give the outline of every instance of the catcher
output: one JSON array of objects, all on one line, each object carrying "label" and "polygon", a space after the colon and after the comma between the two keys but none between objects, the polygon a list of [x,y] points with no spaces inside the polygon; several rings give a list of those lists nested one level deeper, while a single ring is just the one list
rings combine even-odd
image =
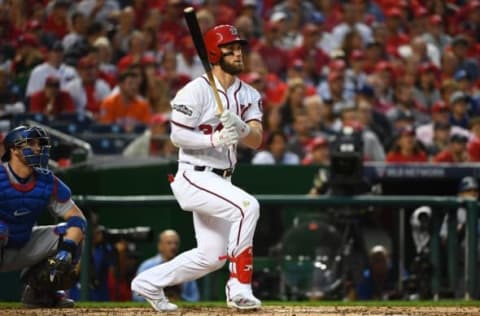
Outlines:
[{"label": "catcher", "polygon": [[[37,127],[19,126],[9,132],[4,139],[5,152],[0,163],[0,272],[22,270],[21,277],[26,284],[22,296],[23,306],[35,308],[46,307],[73,307],[74,301],[65,297],[64,290],[69,288],[75,283],[77,276],[73,269],[80,259],[81,245],[87,223],[82,212],[71,199],[71,190],[47,168],[50,148],[50,140],[44,129]],[[62,218],[66,221],[56,226],[36,226],[36,222],[47,209],[54,215]]]}]

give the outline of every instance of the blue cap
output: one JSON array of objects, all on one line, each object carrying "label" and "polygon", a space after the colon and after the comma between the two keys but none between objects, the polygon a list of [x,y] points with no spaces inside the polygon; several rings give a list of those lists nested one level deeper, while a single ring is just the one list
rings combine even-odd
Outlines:
[{"label": "blue cap", "polygon": [[470,80],[470,76],[466,70],[464,69],[459,69],[461,70],[457,70],[454,74],[454,80],[457,81],[464,79],[466,79]]},{"label": "blue cap", "polygon": [[357,94],[361,94],[366,96],[369,97],[373,97],[375,96],[375,92],[373,87],[371,85],[365,84],[363,84],[355,88]]},{"label": "blue cap", "polygon": [[317,11],[315,11],[311,13],[310,19],[312,23],[319,24],[323,24],[325,20],[324,15]]}]

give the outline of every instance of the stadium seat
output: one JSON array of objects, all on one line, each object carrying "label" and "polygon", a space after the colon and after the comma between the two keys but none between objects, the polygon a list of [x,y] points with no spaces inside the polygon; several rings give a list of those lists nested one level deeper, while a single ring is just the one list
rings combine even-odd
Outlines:
[{"label": "stadium seat", "polygon": [[31,120],[31,121],[35,121],[42,124],[49,125],[50,121],[50,119],[45,115],[41,113],[36,113],[26,112],[28,113],[23,113],[14,115],[12,118],[12,125],[15,126],[26,124],[26,121]]},{"label": "stadium seat", "polygon": [[107,155],[121,154],[128,142],[128,140],[124,138],[120,137],[96,136],[98,137],[89,137],[85,140],[90,143],[94,154]]},{"label": "stadium seat", "polygon": [[83,130],[90,126],[93,122],[93,119],[88,115],[81,113],[60,113],[62,114],[58,114],[55,118],[55,121],[62,122],[75,123],[79,128]]},{"label": "stadium seat", "polygon": [[89,128],[89,131],[96,134],[108,134],[112,133],[114,134],[123,133],[125,132],[124,128],[120,125],[116,124],[108,124],[94,123],[96,124],[92,124]]},{"label": "stadium seat", "polygon": [[79,125],[74,122],[55,121],[51,123],[50,122],[50,127],[66,134],[72,135],[76,135],[83,132],[86,127]]},{"label": "stadium seat", "polygon": [[133,130],[133,133],[137,134],[141,134],[147,129],[147,125],[143,124],[136,124]]}]

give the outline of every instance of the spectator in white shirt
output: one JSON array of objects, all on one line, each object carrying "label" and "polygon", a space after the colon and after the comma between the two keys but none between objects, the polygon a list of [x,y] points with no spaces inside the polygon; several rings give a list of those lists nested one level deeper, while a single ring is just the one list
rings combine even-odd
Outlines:
[{"label": "spectator in white shirt", "polygon": [[30,96],[34,93],[44,89],[46,78],[50,76],[57,77],[60,79],[60,83],[62,90],[68,82],[78,77],[76,70],[74,68],[63,63],[64,56],[63,46],[61,41],[56,41],[51,46],[48,52],[46,61],[43,63],[36,66],[32,71],[27,84],[26,95]]},{"label": "spectator in white shirt", "polygon": [[331,46],[333,49],[340,48],[346,34],[354,29],[360,33],[363,40],[363,45],[372,42],[373,38],[371,28],[362,22],[362,13],[357,4],[351,3],[343,4],[344,22],[339,24],[332,29],[331,36]]},{"label": "spectator in white shirt", "polygon": [[118,1],[114,0],[81,0],[77,6],[77,10],[83,13],[93,21],[103,22],[108,21],[108,17],[109,19],[115,11],[116,13],[120,8]]},{"label": "spectator in white shirt", "polygon": [[100,108],[100,104],[110,93],[110,88],[108,83],[98,77],[98,62],[91,56],[85,56],[78,61],[77,68],[79,78],[74,79],[66,85],[65,89],[71,96],[74,102],[77,112],[82,113],[89,112],[94,116],[98,115]]},{"label": "spectator in white shirt", "polygon": [[179,51],[176,56],[177,62],[177,72],[180,73],[188,74],[191,78],[195,78],[202,75],[205,72],[201,61],[196,52],[193,41],[190,35],[189,35],[181,39],[180,44]]},{"label": "spectator in white shirt", "polygon": [[80,12],[73,12],[69,20],[70,26],[70,32],[62,39],[62,43],[65,51],[67,51],[73,47],[78,42],[85,40],[85,38],[87,27],[87,23],[88,21],[84,14]]},{"label": "spectator in white shirt", "polygon": [[266,143],[266,149],[256,153],[252,160],[252,164],[276,165],[296,165],[300,164],[300,160],[298,155],[294,153],[287,150],[287,136],[283,132],[277,131],[271,133],[268,137]]}]

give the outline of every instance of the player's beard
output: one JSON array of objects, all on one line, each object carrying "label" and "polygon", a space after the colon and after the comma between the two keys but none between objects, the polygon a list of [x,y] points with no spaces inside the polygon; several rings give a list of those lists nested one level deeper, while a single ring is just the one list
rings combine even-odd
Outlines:
[{"label": "player's beard", "polygon": [[239,63],[240,64],[234,63],[228,63],[226,62],[224,57],[223,56],[220,60],[219,64],[222,70],[227,73],[231,75],[237,75],[243,72],[244,68],[243,62]]}]

